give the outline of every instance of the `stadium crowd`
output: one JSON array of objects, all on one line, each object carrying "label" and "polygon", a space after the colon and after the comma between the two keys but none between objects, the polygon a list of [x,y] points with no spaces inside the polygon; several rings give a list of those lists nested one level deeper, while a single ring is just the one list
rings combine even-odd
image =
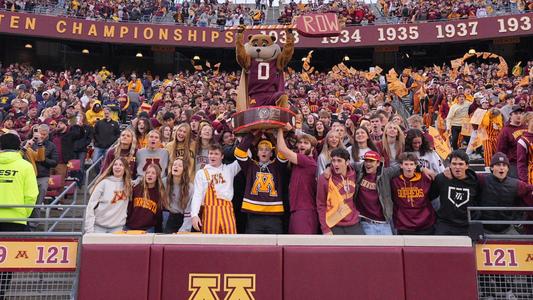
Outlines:
[{"label": "stadium crowd", "polygon": [[[111,232],[124,229],[154,232],[201,231],[205,233],[398,234],[468,234],[467,206],[510,206],[533,205],[533,120],[531,84],[533,61],[515,67],[509,75],[500,73],[502,66],[489,60],[476,60],[452,69],[446,65],[404,70],[398,74],[393,70],[385,74],[377,67],[367,72],[335,67],[329,72],[313,72],[306,77],[290,68],[284,84],[298,118],[294,127],[235,136],[231,124],[236,105],[240,72],[222,72],[217,69],[169,74],[164,77],[150,74],[115,74],[106,68],[85,72],[81,70],[45,71],[23,64],[11,64],[0,68],[0,107],[1,111],[0,164],[3,156],[19,150],[36,171],[39,193],[37,203],[43,204],[51,175],[74,176],[81,182],[85,162],[99,164],[100,173],[90,193],[86,216],[85,232]],[[514,220],[523,218],[521,214],[489,210],[473,217],[480,219]],[[468,167],[471,159],[483,159],[491,171],[487,174],[477,174]],[[516,233],[516,227],[507,225],[484,225],[485,232]],[[27,210],[3,209],[0,216],[26,217]],[[75,160],[81,162],[81,172],[70,174],[67,166]]]},{"label": "stadium crowd", "polygon": [[[0,8],[7,10],[32,12],[37,6],[50,7],[60,7],[65,9],[67,15],[91,20],[114,21],[118,22],[127,21],[139,21],[150,22],[155,17],[162,17],[171,15],[176,23],[204,27],[229,27],[238,25],[242,21],[247,25],[257,25],[265,22],[267,7],[272,7],[272,1],[257,0],[255,8],[240,4],[232,4],[229,0],[222,3],[213,0],[195,1],[190,0],[178,1],[169,0],[131,1],[111,1],[91,0],[87,1],[73,0],[0,0]],[[376,4],[369,4],[359,1],[342,1],[338,0],[328,1],[319,0],[306,3],[292,0],[280,7],[278,22],[284,24],[292,22],[293,18],[311,12],[335,12],[341,17],[342,22],[348,25],[362,25],[373,24],[378,17],[385,17],[388,21],[399,22],[407,22],[428,21],[444,19],[477,18],[486,17],[500,11],[525,12],[533,9],[533,0],[467,1],[444,1],[422,0],[415,1],[381,0]],[[375,15],[374,11],[379,12],[379,16]]]}]

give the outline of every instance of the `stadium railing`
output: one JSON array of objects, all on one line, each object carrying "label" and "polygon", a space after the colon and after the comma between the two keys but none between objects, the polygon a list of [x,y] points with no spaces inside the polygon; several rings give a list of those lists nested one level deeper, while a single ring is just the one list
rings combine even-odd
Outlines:
[{"label": "stadium railing", "polygon": [[[533,299],[533,272],[523,269],[525,263],[527,264],[531,250],[524,255],[519,254],[519,247],[528,249],[532,249],[533,239],[533,235],[529,234],[487,234],[480,235],[480,240],[476,241],[476,252],[478,271],[477,278],[479,299]],[[527,212],[533,212],[533,207],[469,207],[467,211],[468,219],[470,224],[487,225],[528,225],[533,226],[533,220],[484,220],[474,219],[472,214],[476,212],[490,211]],[[518,263],[512,263],[516,260]]]},{"label": "stadium railing", "polygon": [[[12,205],[4,204],[0,205],[0,209],[11,208],[31,208],[45,211],[45,217],[31,218],[0,218],[0,222],[27,222],[31,224],[34,231],[20,232],[0,232],[0,289],[4,299],[76,299],[78,278],[79,278],[79,263],[81,247],[81,239],[83,234],[85,205],[71,204],[57,204],[67,194],[63,193],[50,204],[34,205]],[[60,212],[59,216],[55,212]]]}]

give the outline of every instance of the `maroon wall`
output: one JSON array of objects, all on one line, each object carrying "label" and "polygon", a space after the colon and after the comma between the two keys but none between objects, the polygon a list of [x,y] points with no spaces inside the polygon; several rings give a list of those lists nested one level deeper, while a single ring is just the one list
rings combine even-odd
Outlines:
[{"label": "maroon wall", "polygon": [[[150,299],[187,299],[199,291],[190,285],[192,276],[197,280],[218,280],[213,292],[221,299],[233,291],[226,288],[230,279],[255,277],[255,283],[249,292],[256,299],[278,300],[283,299],[293,300],[332,299],[441,299],[468,300],[477,298],[475,255],[472,247],[403,247],[351,246],[248,246],[226,245],[170,245],[156,244],[122,245],[102,245],[84,244],[81,253],[79,299]],[[203,291],[211,292],[211,288]]]},{"label": "maroon wall", "polygon": [[451,299],[458,300],[465,300],[478,299],[477,292],[477,281],[476,266],[474,248],[462,247],[404,247],[403,254],[405,280],[406,300],[413,300],[418,299],[447,300]]},{"label": "maroon wall", "polygon": [[284,268],[283,272],[284,284],[284,299],[298,300],[329,299],[403,299],[404,295],[403,269],[402,262],[402,249],[398,247],[313,247],[293,246],[284,248]]},{"label": "maroon wall", "polygon": [[136,300],[147,299],[149,282],[150,250],[150,244],[145,245],[83,245],[80,269],[80,273],[78,299],[82,300],[86,299],[90,300],[103,299],[121,299]]}]

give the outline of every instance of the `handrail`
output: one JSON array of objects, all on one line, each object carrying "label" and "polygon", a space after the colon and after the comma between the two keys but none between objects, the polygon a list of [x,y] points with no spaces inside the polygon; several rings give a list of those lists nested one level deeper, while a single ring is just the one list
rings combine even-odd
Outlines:
[{"label": "handrail", "polygon": [[[76,188],[77,183],[78,182],[74,181],[69,186],[64,189],[62,193],[55,198],[50,204],[51,205],[57,205],[61,199],[63,199],[72,188],[75,190],[73,198],[73,202],[76,203],[77,199],[77,195]],[[50,231],[54,229],[58,223],[57,221],[53,224],[52,228],[49,228],[49,224],[48,221],[45,221],[45,231]],[[49,218],[51,208],[49,205],[46,209],[46,213],[45,214],[46,218]],[[70,208],[66,209],[60,217],[64,217],[66,213],[70,212]]]},{"label": "handrail", "polygon": [[[469,224],[504,225],[533,225],[533,220],[527,221],[529,220],[482,220],[472,219],[471,211],[476,211],[533,211],[533,207],[467,207],[467,216]],[[533,234],[508,235],[510,234],[485,234],[484,236],[489,239],[533,239]]]},{"label": "handrail", "polygon": [[[84,191],[83,203],[85,204],[88,202],[87,199],[89,189],[91,188],[95,181],[97,177],[95,177],[89,184],[89,180],[90,172],[104,159],[106,155],[104,154],[95,161],[97,162],[92,162],[92,165],[85,171],[85,175],[84,182],[85,180],[84,186],[85,190]],[[111,149],[115,144],[114,144],[109,148]]]}]

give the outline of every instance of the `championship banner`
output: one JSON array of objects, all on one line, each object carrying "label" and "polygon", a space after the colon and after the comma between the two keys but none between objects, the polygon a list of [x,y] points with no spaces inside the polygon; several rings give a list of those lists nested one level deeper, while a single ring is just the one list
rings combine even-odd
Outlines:
[{"label": "championship banner", "polygon": [[517,273],[515,272],[533,274],[533,243],[526,243],[520,244],[477,244],[475,248],[476,252],[477,269],[479,272],[496,273]]},{"label": "championship banner", "polygon": [[48,272],[57,271],[73,271],[76,269],[77,259],[78,241],[74,239],[48,239],[44,240],[34,239],[0,239],[0,272],[11,271],[44,271]]},{"label": "championship banner", "polygon": [[[507,37],[529,36],[533,34],[533,12],[520,14],[461,20],[451,20],[444,22],[436,22],[405,24],[390,24],[340,27],[338,22],[332,14],[315,14],[311,16],[301,17],[296,20],[298,28],[303,34],[295,31],[295,48],[339,48],[429,44],[502,38]],[[139,23],[96,21],[73,18],[4,11],[0,13],[0,33],[57,39],[85,41],[103,43],[114,43],[159,46],[219,48],[234,48],[237,30],[221,30],[216,28],[187,26],[171,24]],[[246,31],[246,34],[261,34],[272,35],[283,45],[287,39],[284,25],[265,25]],[[323,36],[333,34],[338,36]],[[500,73],[504,71],[502,66]]]}]

